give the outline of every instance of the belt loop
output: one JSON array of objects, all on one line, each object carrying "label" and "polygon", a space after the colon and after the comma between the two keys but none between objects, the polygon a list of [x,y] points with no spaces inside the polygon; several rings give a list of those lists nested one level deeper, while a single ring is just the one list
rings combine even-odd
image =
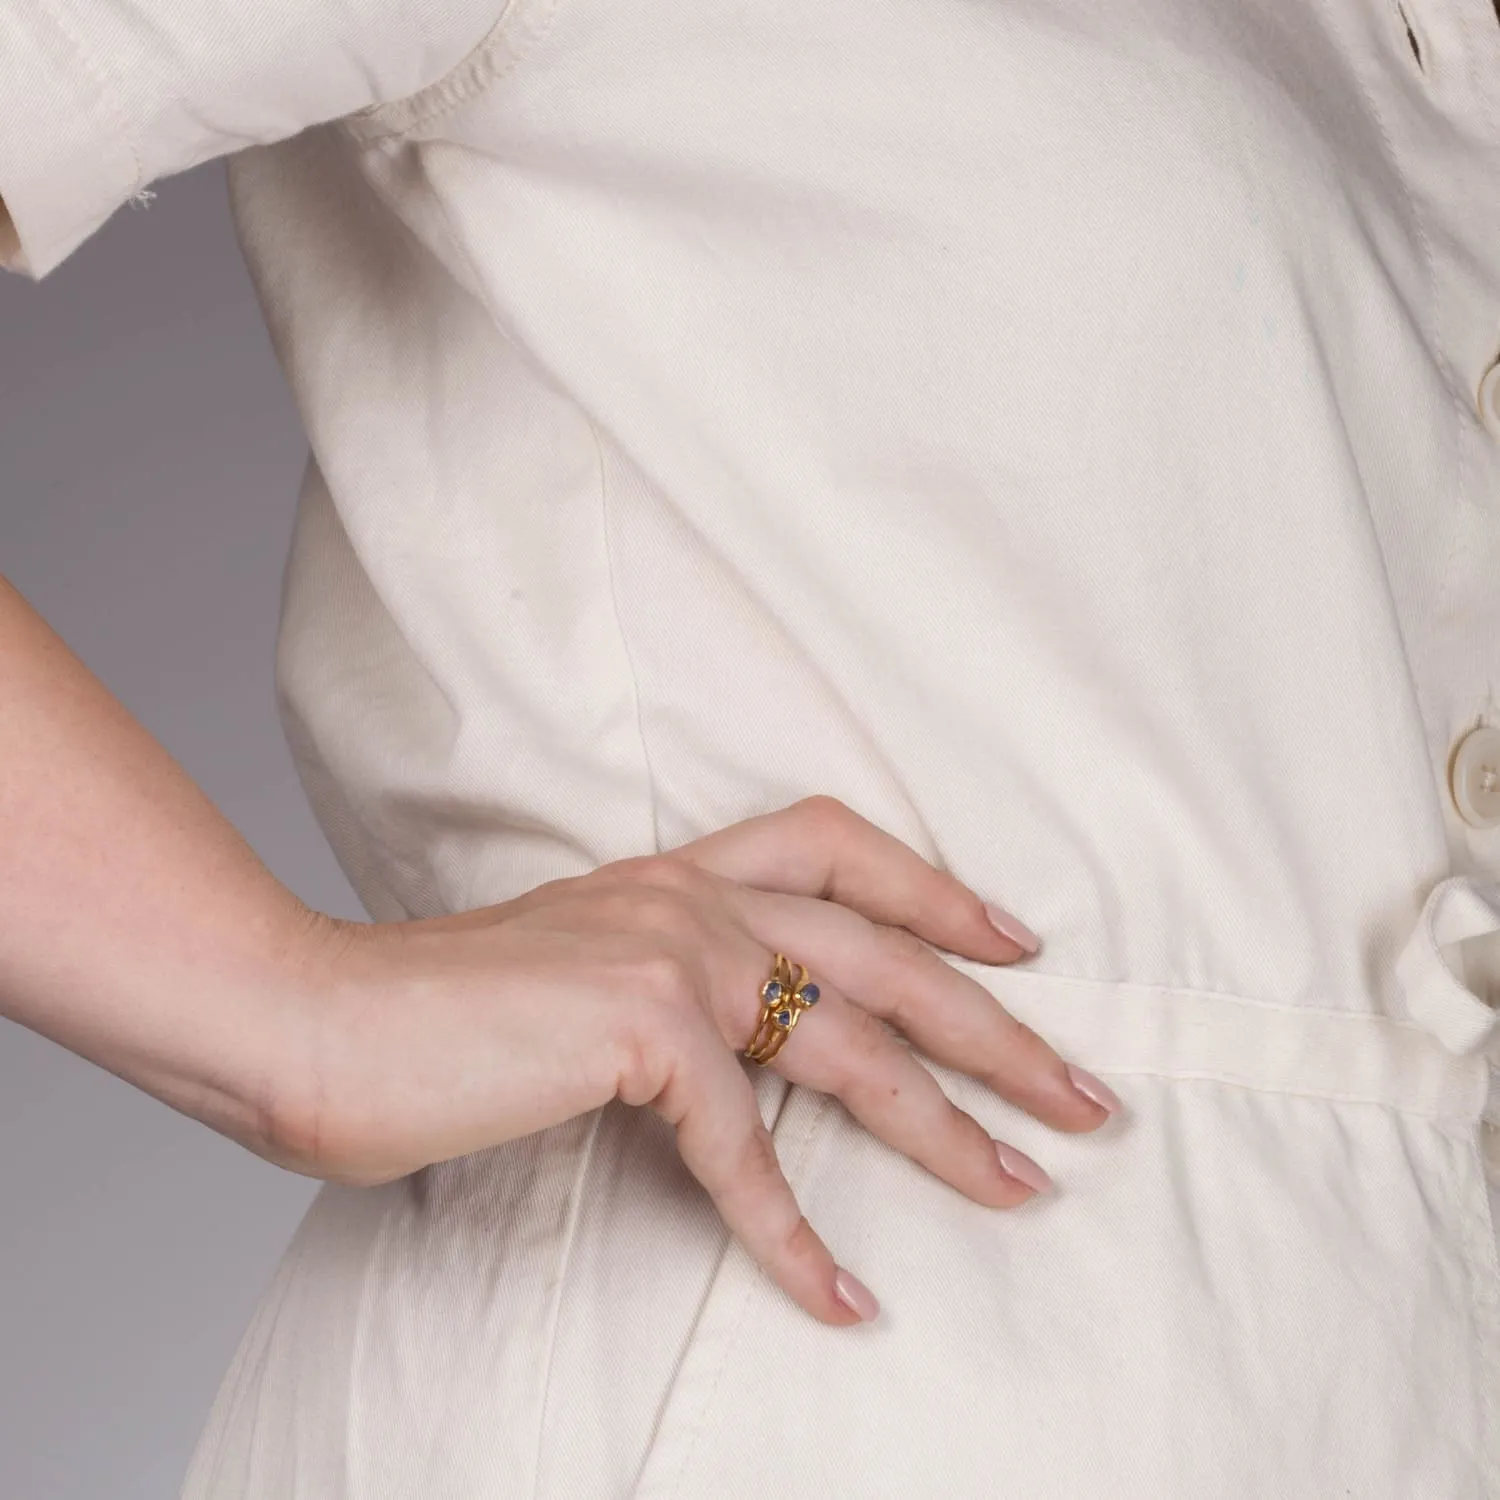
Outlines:
[{"label": "belt loop", "polygon": [[1395,969],[1411,1016],[1453,1054],[1479,1054],[1491,1049],[1500,1035],[1500,1014],[1458,979],[1440,950],[1475,937],[1500,931],[1500,882],[1462,874],[1441,879],[1430,891],[1415,926],[1396,961]]}]

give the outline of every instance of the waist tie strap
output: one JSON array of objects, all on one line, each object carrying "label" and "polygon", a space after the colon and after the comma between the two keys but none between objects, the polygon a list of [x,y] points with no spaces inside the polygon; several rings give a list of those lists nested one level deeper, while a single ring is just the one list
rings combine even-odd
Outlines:
[{"label": "waist tie strap", "polygon": [[1441,948],[1500,928],[1500,886],[1452,876],[1434,887],[1396,965],[1411,1017],[1285,1004],[1217,991],[1065,976],[1019,966],[994,966],[944,953],[945,961],[989,990],[1006,1010],[1033,1028],[1070,1061],[1099,1073],[1213,1080],[1250,1088],[1350,1102],[1375,1103],[1468,1129],[1481,1121],[1500,1127],[1500,1068],[1495,1057],[1500,1015],[1458,981],[1441,956]]},{"label": "waist tie strap", "polygon": [[1488,1096],[1481,1113],[1485,1123],[1500,1128],[1500,1012],[1462,983],[1442,951],[1470,939],[1500,931],[1500,882],[1470,875],[1454,875],[1438,882],[1429,892],[1417,922],[1395,965],[1410,1015],[1456,1055],[1477,1057],[1488,1064]]}]

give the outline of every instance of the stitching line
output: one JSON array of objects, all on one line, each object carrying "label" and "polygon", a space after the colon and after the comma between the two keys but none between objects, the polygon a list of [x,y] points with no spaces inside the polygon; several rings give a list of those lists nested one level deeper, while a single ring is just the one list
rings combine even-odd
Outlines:
[{"label": "stitching line", "polygon": [[1469,1170],[1455,1195],[1463,1227],[1465,1260],[1470,1282],[1469,1316],[1477,1353],[1481,1418],[1478,1455],[1481,1481],[1486,1495],[1495,1498],[1494,1478],[1500,1471],[1500,1350],[1500,1237],[1491,1212],[1479,1130],[1470,1134],[1466,1159]]},{"label": "stitching line", "polygon": [[661,851],[657,778],[652,763],[644,730],[639,673],[623,621],[613,551],[610,541],[610,515],[606,464],[599,433],[593,418],[580,407],[593,440],[599,467],[599,491],[601,522],[601,543],[604,555],[612,611],[621,647],[630,675],[635,726],[642,762],[646,772],[651,821],[651,844],[656,853]]},{"label": "stitching line", "polygon": [[361,1417],[357,1409],[362,1388],[361,1368],[367,1357],[368,1337],[374,1299],[373,1285],[378,1261],[387,1252],[393,1231],[393,1221],[403,1205],[390,1199],[397,1194],[405,1195],[413,1191],[415,1174],[397,1183],[374,1189],[352,1188],[352,1192],[376,1191],[383,1194],[375,1233],[370,1238],[360,1271],[361,1282],[355,1317],[355,1325],[350,1341],[350,1374],[345,1412],[345,1444],[342,1456],[346,1480],[363,1489],[363,1481],[355,1476],[366,1472],[362,1465],[356,1470],[355,1454],[370,1453],[370,1447],[357,1439]]},{"label": "stitching line", "polygon": [[[433,123],[511,72],[526,55],[526,49],[547,32],[559,8],[560,0],[543,0],[545,8],[533,17],[529,35],[524,28],[528,13],[523,0],[510,0],[492,29],[476,48],[443,78],[403,100],[377,105],[350,115],[341,122],[344,129],[358,140],[366,143],[400,137]],[[501,67],[500,55],[508,49],[511,56]],[[512,33],[512,22],[518,14],[521,18]]]},{"label": "stitching line", "polygon": [[1175,1071],[1136,1066],[1112,1067],[1105,1063],[1090,1062],[1091,1069],[1115,1077],[1134,1077],[1157,1078],[1174,1082],[1209,1082],[1228,1085],[1271,1096],[1300,1098],[1317,1102],[1364,1104],[1434,1121],[1445,1121],[1468,1128],[1472,1123],[1466,1118],[1456,1118],[1450,1111],[1418,1105],[1407,1105],[1361,1094],[1307,1089],[1263,1083],[1225,1071]]},{"label": "stitching line", "polygon": [[557,1259],[556,1289],[547,1323],[531,1487],[533,1500],[539,1495],[547,1411],[562,1303],[566,1291],[568,1270],[581,1216],[584,1188],[601,1123],[604,1106],[594,1111],[585,1136],[574,1176],[560,1253]]},{"label": "stitching line", "polygon": [[[583,418],[593,441],[598,465],[601,538],[612,611],[630,679],[637,736],[647,781],[653,851],[660,852],[658,787],[643,727],[639,674],[622,619],[612,550],[610,546],[606,465],[599,431],[590,413],[543,368],[541,372],[551,390],[561,392],[572,410]],[[485,310],[490,325],[532,370],[540,368],[530,350],[514,337],[495,307],[489,287],[466,243],[456,231],[446,197],[441,193],[430,191],[449,247],[469,272],[473,296]],[[399,141],[380,148],[396,151],[404,149]],[[559,0],[548,0],[554,10]]]},{"label": "stitching line", "polygon": [[107,73],[94,60],[89,50],[67,19],[61,5],[50,11],[53,20],[77,55],[82,66],[87,71],[98,90],[101,99],[129,153],[133,167],[133,178],[126,197],[136,197],[144,186],[144,165],[135,141],[128,127],[128,117],[117,100]]},{"label": "stitching line", "polygon": [[[1314,1006],[1268,1000],[1239,994],[1233,991],[1059,973],[1045,970],[1012,968],[1007,965],[987,965],[980,961],[944,954],[943,961],[976,979],[979,973],[996,973],[1007,984],[1015,984],[1019,994],[1033,981],[1040,987],[1066,986],[1169,999],[1194,998],[1236,1006],[1252,1012],[1271,1012],[1352,1024],[1376,1023],[1431,1038],[1427,1028],[1411,1021],[1377,1012]],[[982,984],[1002,1004],[1006,996]]]},{"label": "stitching line", "polygon": [[[1406,207],[1416,234],[1426,274],[1426,295],[1421,316],[1415,319],[1446,378],[1450,406],[1455,414],[1450,447],[1456,459],[1455,491],[1461,499],[1465,490],[1465,445],[1463,439],[1463,409],[1459,396],[1460,382],[1436,327],[1437,282],[1434,259],[1425,223],[1397,154],[1382,111],[1367,80],[1359,57],[1351,57],[1349,72],[1379,136],[1386,160]],[[1403,660],[1410,698],[1420,712],[1422,701],[1405,625],[1397,617],[1395,623],[1403,645]],[[1330,35],[1339,37],[1338,23],[1327,0],[1321,4]],[[1449,576],[1448,564],[1458,552],[1461,544],[1455,539],[1440,574],[1440,590]],[[1390,571],[1383,548],[1377,547],[1388,591],[1394,599],[1390,583]],[[1441,787],[1445,765],[1434,764],[1429,750],[1430,769]],[[1434,795],[1442,796],[1435,786]]]},{"label": "stitching line", "polygon": [[[695,1417],[687,1419],[686,1435],[691,1434],[691,1441],[684,1450],[666,1495],[666,1500],[672,1500],[680,1494],[690,1460],[696,1453],[707,1425],[713,1402],[730,1362],[730,1356],[739,1337],[751,1296],[764,1273],[753,1264],[745,1279],[742,1294],[723,1331],[721,1357],[711,1385],[701,1400]],[[819,1125],[824,1120],[834,1096],[827,1094],[815,1094],[813,1101],[814,1106],[807,1125],[795,1149],[795,1159],[783,1172],[794,1190]],[[664,1420],[663,1432],[668,1425]]]}]

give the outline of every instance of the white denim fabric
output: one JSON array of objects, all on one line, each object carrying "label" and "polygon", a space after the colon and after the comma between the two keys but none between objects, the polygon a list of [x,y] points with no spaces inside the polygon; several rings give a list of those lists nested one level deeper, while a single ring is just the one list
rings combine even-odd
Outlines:
[{"label": "white denim fabric", "polygon": [[801,1312],[730,1239],[655,1115],[617,1105],[377,1189],[323,1186],[242,1341],[187,1476],[184,1500],[749,1500],[766,1496],[1498,1500],[1500,1484],[1500,1147],[1500,826],[1459,806],[1494,799],[1494,756],[1470,732],[1500,726],[1500,24],[1489,0],[488,0],[488,4],[17,0],[0,20],[0,188],[15,218],[9,265],[42,276],[150,177],[225,154],[242,246],[311,444],[284,590],[278,667],[286,731],[320,821],[371,915],[388,920],[472,908],[822,792],[837,796],[1035,927],[1045,948],[1014,967],[952,961],[1125,1099],[1129,1112],[1092,1135],[1058,1134],[963,1074],[935,1069],[951,1098],[1049,1169],[1060,1191],[1007,1213],[978,1206],[857,1125],[839,1103],[747,1065],[804,1211],[884,1306],[876,1322],[836,1330]]}]

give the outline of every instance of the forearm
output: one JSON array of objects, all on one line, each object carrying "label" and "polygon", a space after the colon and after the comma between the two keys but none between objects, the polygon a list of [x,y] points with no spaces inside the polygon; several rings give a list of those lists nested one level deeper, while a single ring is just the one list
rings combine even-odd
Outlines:
[{"label": "forearm", "polygon": [[328,924],[284,887],[160,744],[131,716],[11,585],[0,581],[0,1011],[272,1159],[282,1094],[301,1083],[294,1077],[311,959]]}]

